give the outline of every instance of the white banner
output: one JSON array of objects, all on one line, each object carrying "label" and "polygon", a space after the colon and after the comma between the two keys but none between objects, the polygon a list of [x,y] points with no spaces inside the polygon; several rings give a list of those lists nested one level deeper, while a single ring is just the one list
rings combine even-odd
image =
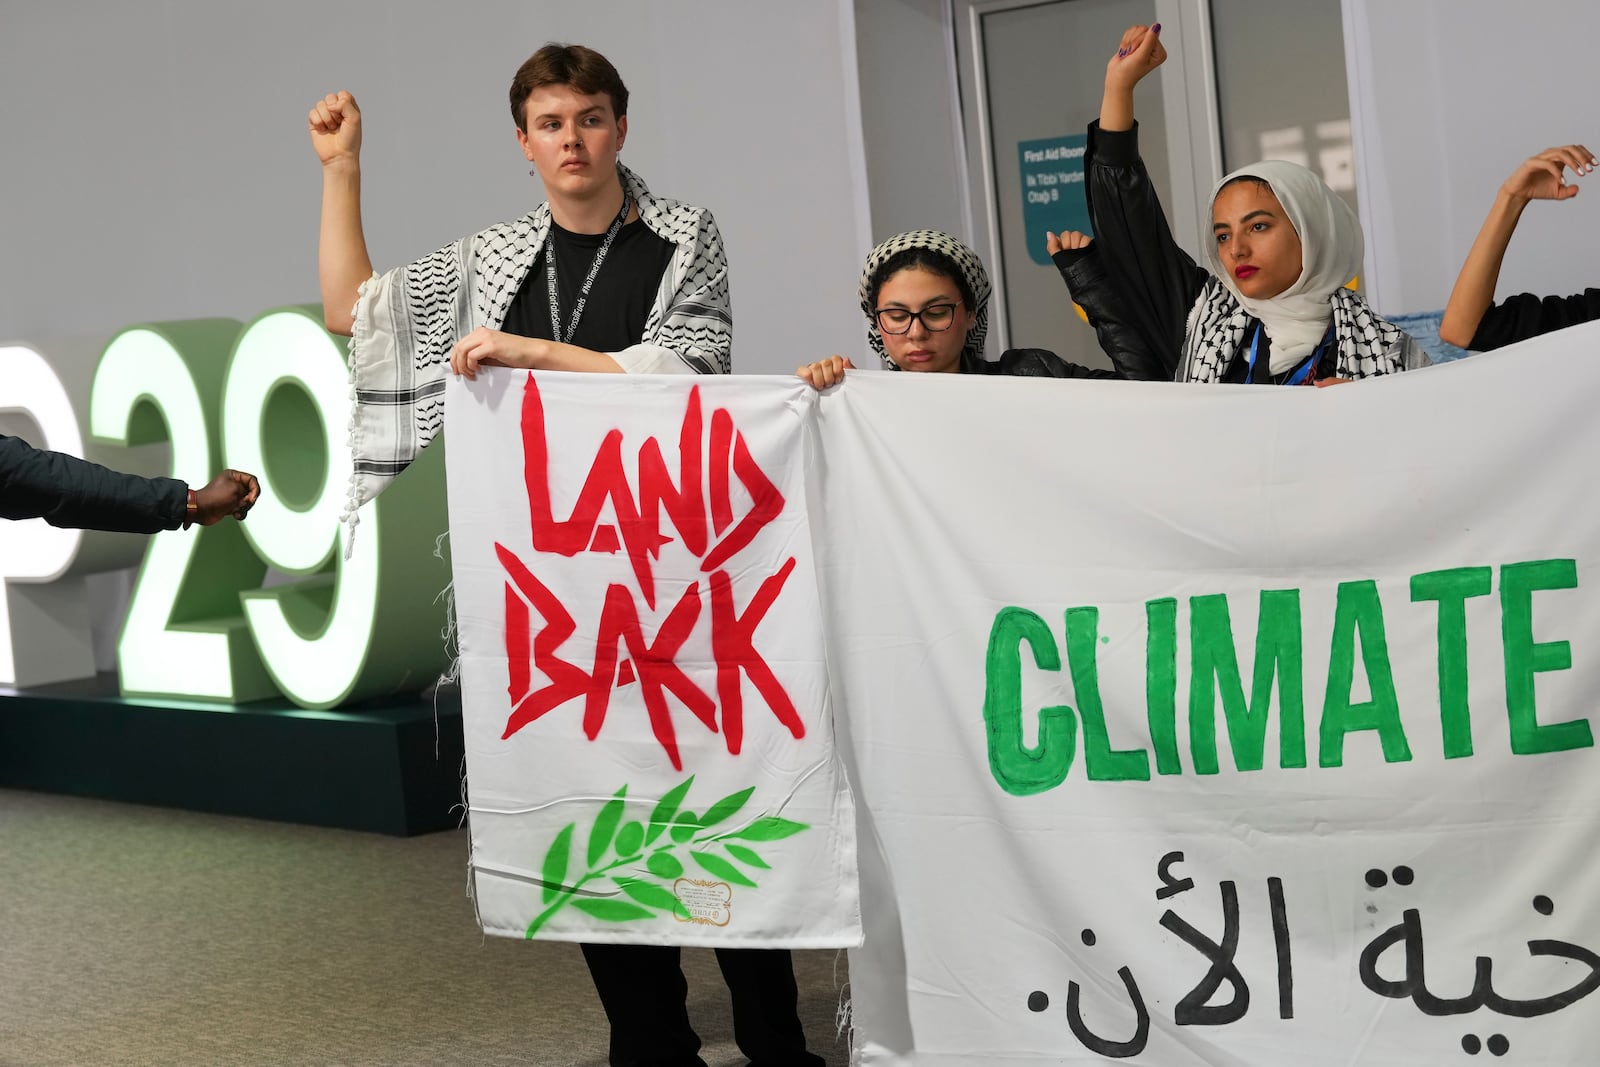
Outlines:
[{"label": "white banner", "polygon": [[802,467],[802,387],[754,389],[734,379],[651,379],[491,371],[472,384],[453,379],[447,393],[451,542],[460,643],[474,883],[480,921],[490,934],[602,942],[835,947],[859,944],[853,810],[833,739]]},{"label": "white banner", "polygon": [[[856,1057],[861,1064],[1132,1063],[1175,1065],[1459,1064],[1465,1055],[1547,1065],[1587,1062],[1600,1032],[1599,785],[1590,716],[1600,685],[1600,602],[1589,589],[1600,548],[1600,510],[1585,469],[1600,448],[1591,399],[1600,389],[1600,324],[1420,373],[1319,391],[857,373],[823,396],[785,379],[636,379],[495,372],[450,394],[452,525],[463,650],[475,870],[484,924],[492,932],[600,940],[822,945],[855,937],[853,818],[859,816],[863,946],[850,954]],[[714,636],[722,587],[741,617],[743,741],[734,746]],[[684,850],[666,846],[677,819],[649,815],[691,773],[692,792],[664,806],[693,813]],[[829,686],[859,811],[854,816],[830,754]],[[758,680],[767,665],[805,725],[799,737]],[[711,559],[747,520],[760,527],[737,561]],[[683,922],[722,898],[733,895],[728,927]],[[686,630],[671,617],[695,585],[706,603]],[[669,900],[676,868],[651,851],[669,853],[700,886]],[[757,844],[728,830],[772,826],[788,835]],[[695,864],[712,854],[760,888]],[[754,789],[727,819],[706,810]]]},{"label": "white banner", "polygon": [[859,375],[820,404],[823,454],[850,453],[864,463],[830,465],[822,485],[829,661],[856,765],[866,942],[850,959],[858,1061],[867,1064],[1099,1063],[1111,1057],[1152,1065],[1464,1064],[1472,1054],[1519,1064],[1591,1063],[1600,1033],[1600,772],[1589,722],[1600,690],[1600,509],[1587,467],[1599,453],[1600,325],[1396,379],[1319,390]]}]

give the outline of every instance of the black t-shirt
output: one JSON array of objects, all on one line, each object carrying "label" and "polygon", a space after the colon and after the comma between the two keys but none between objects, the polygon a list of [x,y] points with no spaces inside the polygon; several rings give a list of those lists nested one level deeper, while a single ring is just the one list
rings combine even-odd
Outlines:
[{"label": "black t-shirt", "polygon": [[1477,351],[1487,351],[1570,326],[1600,319],[1600,289],[1589,288],[1583,293],[1564,298],[1551,296],[1541,298],[1527,293],[1513,296],[1487,309],[1468,348]]},{"label": "black t-shirt", "polygon": [[[1270,372],[1271,341],[1257,320],[1252,320],[1253,324],[1246,332],[1244,341],[1220,379],[1225,384],[1283,384],[1300,370],[1310,356],[1304,358],[1277,375]],[[1319,358],[1315,376],[1320,379],[1336,377],[1338,352],[1332,341],[1332,327],[1312,356]],[[1249,357],[1250,343],[1259,335],[1253,374]],[[1304,384],[1303,376],[1297,384]]]},{"label": "black t-shirt", "polygon": [[[579,323],[569,343],[598,352],[615,353],[639,342],[675,246],[650,231],[641,219],[624,225],[612,244],[590,290]],[[565,230],[551,221],[551,231],[556,253],[558,306],[563,333],[571,320],[572,309],[606,234],[579,234]],[[560,339],[552,336],[546,272],[546,250],[542,248],[507,312],[501,328],[506,333],[548,340]]]}]

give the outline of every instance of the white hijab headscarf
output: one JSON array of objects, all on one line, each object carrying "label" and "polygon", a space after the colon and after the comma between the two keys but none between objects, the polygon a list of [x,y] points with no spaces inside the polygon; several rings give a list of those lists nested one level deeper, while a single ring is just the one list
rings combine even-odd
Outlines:
[{"label": "white hijab headscarf", "polygon": [[1240,292],[1230,270],[1222,263],[1217,243],[1210,241],[1208,255],[1211,269],[1250,315],[1260,320],[1271,343],[1270,370],[1275,374],[1283,373],[1315,349],[1328,329],[1331,313],[1330,296],[1357,275],[1363,262],[1364,242],[1360,224],[1353,210],[1311,170],[1290,162],[1269,160],[1243,167],[1224,177],[1212,191],[1213,203],[1222,186],[1239,177],[1257,177],[1268,183],[1301,241],[1302,269],[1299,278],[1282,293],[1269,299],[1250,299]]}]

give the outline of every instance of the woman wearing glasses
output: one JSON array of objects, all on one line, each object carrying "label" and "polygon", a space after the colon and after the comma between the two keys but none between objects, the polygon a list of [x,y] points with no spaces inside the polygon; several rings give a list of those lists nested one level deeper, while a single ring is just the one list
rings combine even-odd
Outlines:
[{"label": "woman wearing glasses", "polygon": [[[988,321],[989,280],[983,264],[972,250],[946,233],[924,230],[899,234],[878,245],[868,257],[860,281],[861,308],[868,321],[868,341],[887,369],[937,373],[996,374],[1064,378],[1154,378],[1162,375],[1156,360],[1140,361],[1141,349],[1136,345],[1105,346],[1120,362],[1119,371],[1082,367],[1043,349],[1012,349],[994,363],[982,356]],[[833,384],[854,366],[847,358],[836,356],[800,367],[797,375],[819,390]],[[1088,307],[1088,318],[1099,329],[1115,322],[1115,318]]]}]

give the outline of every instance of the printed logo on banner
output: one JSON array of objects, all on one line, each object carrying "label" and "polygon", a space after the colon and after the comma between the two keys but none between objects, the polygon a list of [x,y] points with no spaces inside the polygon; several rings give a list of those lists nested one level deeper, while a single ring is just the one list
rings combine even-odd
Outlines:
[{"label": "printed logo on banner", "polygon": [[[796,742],[806,737],[806,727],[785,688],[756,645],[757,632],[797,567],[791,554],[767,574],[742,556],[764,528],[782,515],[786,499],[755,458],[729,411],[720,407],[705,418],[699,386],[690,391],[676,441],[677,472],[670,471],[662,442],[652,435],[637,450],[636,481],[630,477],[620,429],[606,433],[567,519],[556,519],[550,485],[550,449],[546,416],[537,381],[529,375],[522,408],[525,481],[535,553],[573,557],[583,553],[619,557],[616,579],[606,583],[596,630],[580,641],[574,611],[534,573],[537,568],[497,541],[494,549],[504,569],[505,639],[511,707],[502,736],[506,740],[563,706],[582,701],[582,732],[591,741],[598,739],[617,691],[636,684],[652,734],[676,771],[684,767],[670,695],[707,731],[720,734],[730,755],[740,754],[747,724],[742,682],[747,678],[769,712]],[[757,889],[756,874],[773,868],[754,846],[794,836],[810,825],[774,816],[742,814],[755,788],[736,790],[696,812],[688,804],[693,774],[663,794],[647,819],[624,821],[630,786],[619,787],[581,836],[577,822],[556,833],[540,864],[541,911],[526,928],[530,939],[567,905],[596,920],[621,923],[670,915],[679,922],[725,927],[734,920],[734,888]],[[664,518],[702,575],[672,588],[655,574],[662,548],[675,539],[662,528]],[[715,693],[700,687],[685,668],[707,662],[707,651],[715,669]],[[659,602],[665,611],[651,642],[644,634]],[[594,648],[590,663],[574,662],[568,645],[585,648]],[[738,599],[753,584],[754,592],[741,610]],[[536,685],[535,670],[549,681]]]},{"label": "printed logo on banner", "polygon": [[731,888],[727,883],[684,878],[674,883],[674,892],[685,911],[674,916],[680,921],[721,927],[728,925],[731,920]]}]

